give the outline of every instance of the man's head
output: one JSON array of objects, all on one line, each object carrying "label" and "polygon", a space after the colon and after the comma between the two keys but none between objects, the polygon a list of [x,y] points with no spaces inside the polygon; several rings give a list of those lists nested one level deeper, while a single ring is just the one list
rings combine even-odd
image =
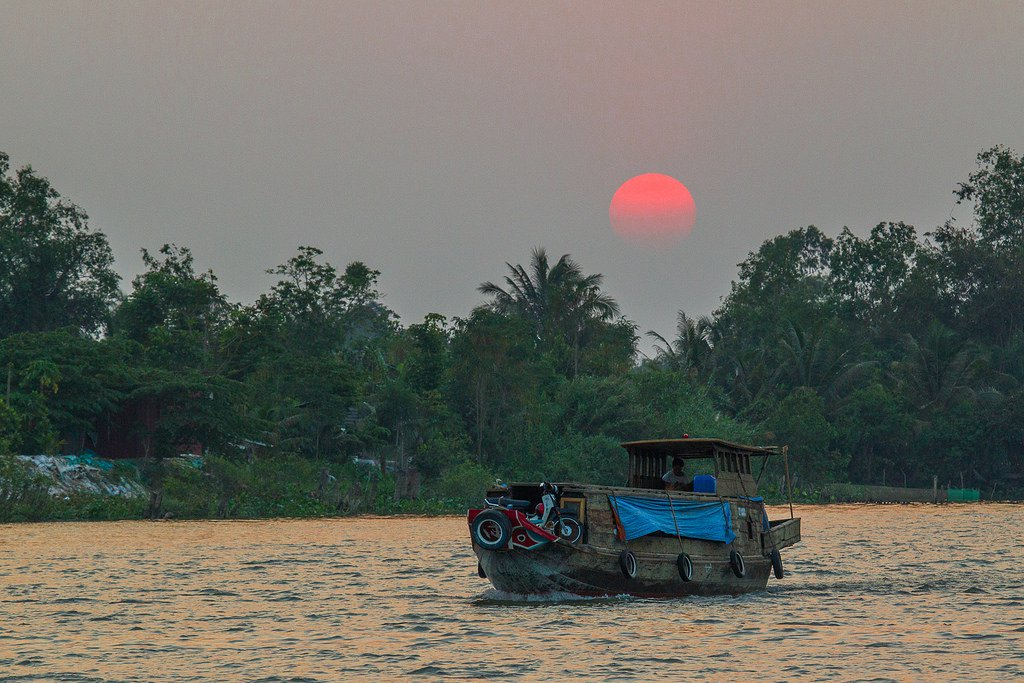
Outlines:
[{"label": "man's head", "polygon": [[683,473],[685,460],[680,457],[675,457],[672,462],[672,470],[676,475],[680,475]]}]

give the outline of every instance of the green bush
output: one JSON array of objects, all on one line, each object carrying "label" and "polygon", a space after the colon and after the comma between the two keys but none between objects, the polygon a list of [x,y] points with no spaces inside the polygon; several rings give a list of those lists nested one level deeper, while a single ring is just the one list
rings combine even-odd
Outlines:
[{"label": "green bush", "polygon": [[444,473],[428,492],[440,507],[446,507],[453,510],[461,510],[470,505],[479,505],[486,492],[493,484],[495,480],[494,474],[482,466],[471,461],[465,461]]},{"label": "green bush", "polygon": [[129,519],[138,519],[144,517],[148,507],[148,502],[144,497],[132,498],[92,494],[80,494],[63,498],[51,498],[46,506],[44,514],[36,518],[40,521],[107,521]]},{"label": "green bush", "polygon": [[33,471],[30,466],[12,455],[0,455],[0,522],[29,521],[44,519],[51,503],[47,483],[44,478]]},{"label": "green bush", "polygon": [[[378,486],[379,474],[366,468],[325,460],[311,460],[291,455],[283,455],[271,458],[260,458],[250,462],[215,456],[205,457],[200,470],[178,459],[172,459],[144,466],[145,482],[162,497],[156,514],[188,519],[218,518],[308,517],[347,514],[379,509],[383,506],[377,499],[384,493]],[[393,485],[386,495],[393,493]]]}]

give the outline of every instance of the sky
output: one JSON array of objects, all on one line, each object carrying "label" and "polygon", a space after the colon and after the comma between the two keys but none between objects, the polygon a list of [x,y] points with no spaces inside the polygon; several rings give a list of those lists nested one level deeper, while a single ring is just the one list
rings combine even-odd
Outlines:
[{"label": "sky", "polygon": [[[29,163],[67,198],[81,206],[110,240],[126,289],[143,265],[138,250],[171,242],[191,248],[201,269],[212,268],[229,298],[248,304],[274,283],[265,271],[290,258],[300,244],[318,246],[337,267],[358,259],[379,270],[384,301],[409,325],[431,312],[465,317],[483,299],[476,286],[507,274],[506,262],[527,264],[534,246],[573,256],[587,273],[604,273],[604,286],[642,333],[652,328],[671,338],[679,309],[696,316],[716,309],[736,276],[736,265],[771,237],[811,223],[833,236],[846,226],[862,237],[879,221],[907,221],[924,233],[952,218],[970,219],[951,193],[976,167],[976,154],[999,143],[1024,154],[1024,3],[1014,2],[526,2],[48,2],[7,0],[0,25],[0,145],[16,168]],[[629,243],[610,229],[608,207],[615,190],[630,177],[649,172],[669,174],[687,185],[696,204],[696,222],[688,238],[669,246]]]}]

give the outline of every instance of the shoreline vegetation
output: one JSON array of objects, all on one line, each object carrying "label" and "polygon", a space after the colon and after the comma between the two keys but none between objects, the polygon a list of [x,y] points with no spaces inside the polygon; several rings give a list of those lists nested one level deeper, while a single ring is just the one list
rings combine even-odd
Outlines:
[{"label": "shoreline vegetation", "polygon": [[[71,521],[177,520],[333,518],[356,515],[462,515],[474,501],[465,496],[394,500],[394,479],[362,466],[343,472],[331,467],[312,467],[300,460],[275,460],[250,466],[217,458],[180,457],[168,459],[161,467],[159,488],[148,488],[145,483],[153,474],[153,463],[134,461],[105,461],[89,457],[89,465],[62,466],[62,475],[47,476],[23,467],[21,475],[11,476],[9,455],[7,462],[0,462],[0,470],[20,493],[15,502],[8,501],[3,523]],[[946,503],[944,490],[939,490],[940,500],[932,501],[930,490],[895,487],[869,487],[846,484],[830,484],[818,489],[794,491],[794,504],[891,503],[895,504]],[[767,505],[783,506],[788,502],[780,482],[763,490]],[[999,497],[984,497],[984,502],[1013,502]],[[234,482],[234,490],[224,488],[227,481]],[[74,467],[92,469],[87,475]]]},{"label": "shoreline vegetation", "polygon": [[[701,318],[680,311],[674,335],[640,331],[603,287],[603,280],[566,255],[556,259],[537,247],[525,264],[505,263],[504,278],[480,284],[481,303],[462,318],[429,314],[420,322],[405,324],[384,304],[376,270],[358,260],[336,269],[315,246],[302,246],[282,264],[266,271],[273,283],[255,302],[229,302],[212,271],[197,272],[190,249],[169,243],[141,254],[144,273],[121,284],[106,235],[29,166],[14,170],[0,151],[0,522],[49,519],[230,518],[453,512],[475,502],[495,480],[621,482],[626,468],[620,442],[641,438],[712,436],[753,444],[788,444],[796,501],[822,503],[879,494],[879,487],[980,489],[983,498],[1024,499],[1024,157],[998,146],[978,155],[978,169],[952,191],[956,200],[974,208],[971,220],[918,229],[901,222],[883,222],[861,238],[845,227],[833,238],[811,225],[771,238],[747,255],[719,309]],[[85,481],[107,468],[137,492],[127,495],[57,488],[45,457],[67,456]],[[766,498],[780,503],[781,461],[764,471]],[[656,346],[650,358],[637,350],[645,334]],[[672,291],[655,294],[672,303]]]}]

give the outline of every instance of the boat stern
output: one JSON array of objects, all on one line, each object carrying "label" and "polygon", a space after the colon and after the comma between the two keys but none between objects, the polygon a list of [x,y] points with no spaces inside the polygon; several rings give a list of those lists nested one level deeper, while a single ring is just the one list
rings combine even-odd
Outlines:
[{"label": "boat stern", "polygon": [[801,518],[791,518],[789,519],[773,521],[769,522],[769,529],[762,534],[762,540],[763,546],[766,552],[770,552],[772,549],[781,550],[796,544],[801,541]]}]

